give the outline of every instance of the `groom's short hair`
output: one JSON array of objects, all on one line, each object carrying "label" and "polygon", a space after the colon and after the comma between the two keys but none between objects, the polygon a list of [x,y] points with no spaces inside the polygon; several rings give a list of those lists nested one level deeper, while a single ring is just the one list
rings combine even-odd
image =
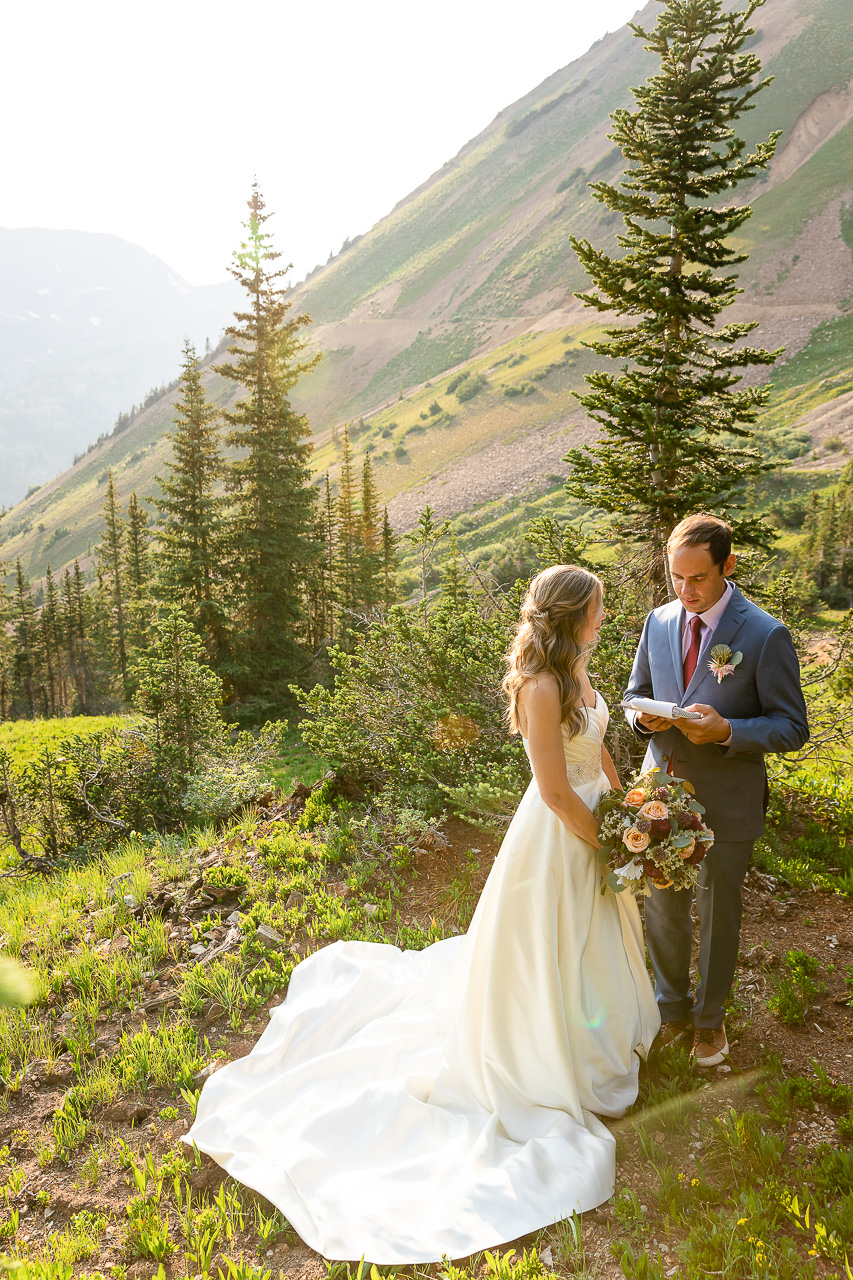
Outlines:
[{"label": "groom's short hair", "polygon": [[667,542],[667,549],[670,553],[679,547],[698,547],[707,545],[714,564],[722,566],[731,554],[732,542],[732,529],[723,519],[710,515],[698,514],[686,517],[672,531]]}]

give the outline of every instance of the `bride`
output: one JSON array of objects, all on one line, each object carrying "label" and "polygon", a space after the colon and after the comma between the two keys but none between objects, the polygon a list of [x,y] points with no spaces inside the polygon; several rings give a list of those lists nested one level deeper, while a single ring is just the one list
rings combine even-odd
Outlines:
[{"label": "bride", "polygon": [[337,942],[308,957],[294,971],[287,994],[251,1054],[213,1074],[201,1092],[195,1122],[186,1138],[238,1179],[274,1202],[309,1246],[330,1259],[399,1264],[457,1258],[516,1238],[608,1200],[614,1189],[615,1141],[600,1117],[619,1117],[636,1098],[639,1056],[647,1053],[661,1021],[648,977],[638,908],[632,895],[600,894],[593,806],[618,776],[603,741],[609,711],[587,676],[587,659],[605,616],[600,581],[581,567],[555,566],[535,577],[524,602],[505,681],[510,728],[521,733],[534,773],[491,870],[467,933],[414,952],[362,941]]}]

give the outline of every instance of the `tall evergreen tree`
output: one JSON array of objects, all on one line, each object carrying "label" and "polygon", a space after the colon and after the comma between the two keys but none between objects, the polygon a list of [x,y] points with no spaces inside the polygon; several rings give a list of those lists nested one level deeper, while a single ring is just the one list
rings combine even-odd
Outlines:
[{"label": "tall evergreen tree", "polygon": [[[660,70],[634,91],[637,108],[615,110],[611,135],[630,164],[619,187],[601,181],[590,184],[596,198],[623,217],[625,230],[617,239],[625,252],[620,259],[573,237],[571,243],[595,287],[581,299],[597,311],[617,314],[625,323],[606,330],[607,340],[587,345],[621,364],[622,373],[596,372],[586,377],[589,389],[580,402],[606,430],[599,444],[568,454],[573,470],[566,487],[569,494],[615,515],[629,538],[652,549],[652,570],[660,596],[669,588],[664,544],[673,526],[688,513],[710,509],[737,513],[747,479],[763,468],[756,453],[741,446],[769,394],[766,388],[738,386],[742,371],[752,365],[770,365],[776,355],[740,343],[758,322],[717,325],[717,319],[739,294],[734,267],[747,259],[726,243],[751,215],[750,206],[720,203],[725,193],[765,168],[773,155],[778,133],[749,153],[733,127],[768,81],[761,81],[759,59],[742,48],[752,32],[749,20],[765,0],[748,0],[743,9],[730,10],[723,0],[666,0],[653,32],[628,24],[660,62]],[[742,539],[760,541],[765,537],[758,519],[731,515]]]},{"label": "tall evergreen tree", "polygon": [[15,567],[15,583],[13,599],[13,630],[15,639],[14,672],[15,685],[24,705],[24,714],[34,718],[38,715],[37,696],[39,676],[38,624],[29,581],[24,573],[20,559],[17,559]]},{"label": "tall evergreen tree", "polygon": [[318,642],[323,640],[330,642],[334,641],[336,630],[336,573],[337,531],[335,507],[330,478],[328,472],[325,476],[319,516],[319,535],[323,551],[320,566],[320,594],[322,613],[322,618],[318,628]]},{"label": "tall evergreen tree", "polygon": [[151,573],[149,549],[150,537],[147,514],[134,490],[128,502],[125,554],[125,576],[128,604],[128,647],[138,651],[144,649],[150,624],[150,585]]},{"label": "tall evergreen tree", "polygon": [[256,183],[249,204],[246,239],[237,253],[231,272],[248,295],[248,310],[236,313],[237,324],[228,328],[234,361],[217,366],[215,371],[237,383],[246,393],[225,416],[228,426],[227,443],[241,452],[228,471],[227,488],[233,502],[229,533],[229,562],[238,594],[242,653],[240,669],[234,671],[240,693],[272,698],[293,670],[299,641],[304,637],[303,584],[318,556],[314,517],[316,494],[310,482],[307,418],[295,412],[288,397],[300,376],[314,367],[320,357],[307,358],[301,331],[311,320],[306,314],[292,315],[283,279],[288,269],[272,269],[279,256],[264,228],[268,215]]},{"label": "tall evergreen tree", "polygon": [[218,666],[227,654],[227,592],[223,560],[225,519],[224,500],[219,490],[224,474],[219,435],[220,410],[207,400],[195,347],[187,340],[184,347],[180,397],[177,402],[173,431],[166,436],[172,446],[172,457],[166,477],[156,477],[163,495],[155,499],[160,521],[156,561],[158,594],[168,602],[180,606],[202,640],[208,660]]},{"label": "tall evergreen tree", "polygon": [[78,647],[78,675],[76,679],[80,709],[87,714],[90,707],[90,699],[94,681],[91,663],[90,632],[91,609],[86,596],[84,577],[79,561],[75,558],[73,581],[71,588],[71,620]]},{"label": "tall evergreen tree", "polygon": [[107,490],[102,511],[103,527],[98,552],[98,578],[103,630],[108,659],[112,657],[119,669],[124,697],[129,695],[128,669],[127,598],[125,567],[126,523],[120,512],[118,493],[111,468],[108,473]]},{"label": "tall evergreen tree", "polygon": [[398,560],[396,548],[397,542],[389,519],[387,505],[384,509],[382,535],[382,567],[383,589],[383,605],[387,610],[397,598],[396,575]]},{"label": "tall evergreen tree", "polygon": [[65,710],[65,695],[63,675],[63,641],[59,613],[59,597],[50,564],[46,566],[45,583],[45,596],[39,619],[40,644],[44,660],[45,688],[45,703],[50,709],[45,713],[55,717]]},{"label": "tall evergreen tree", "polygon": [[361,481],[361,509],[359,525],[359,597],[361,605],[372,609],[383,599],[383,572],[381,542],[381,531],[379,521],[379,494],[374,480],[371,456],[367,453],[364,460]]},{"label": "tall evergreen tree", "polygon": [[343,637],[351,622],[351,614],[359,602],[359,514],[357,504],[358,486],[350,440],[349,425],[345,424],[342,441],[342,459],[338,485],[337,506],[337,558],[336,593],[339,606],[339,636]]}]

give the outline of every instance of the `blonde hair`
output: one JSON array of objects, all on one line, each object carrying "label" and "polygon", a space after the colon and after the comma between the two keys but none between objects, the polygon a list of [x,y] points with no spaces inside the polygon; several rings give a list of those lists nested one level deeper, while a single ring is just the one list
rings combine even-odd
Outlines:
[{"label": "blonde hair", "polygon": [[582,638],[590,601],[602,595],[602,584],[594,574],[581,567],[558,565],[544,570],[533,579],[523,603],[515,638],[507,657],[508,671],[501,685],[508,699],[507,720],[512,732],[519,732],[518,696],[527,678],[548,670],[556,678],[560,692],[562,721],[568,725],[573,736],[586,727],[581,707],[583,700],[580,675],[586,664],[589,646]]}]

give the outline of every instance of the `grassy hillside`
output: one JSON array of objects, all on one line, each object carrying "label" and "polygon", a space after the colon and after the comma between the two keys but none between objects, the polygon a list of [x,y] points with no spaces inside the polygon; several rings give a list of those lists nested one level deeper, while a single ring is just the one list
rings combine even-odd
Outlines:
[{"label": "grassy hillside", "polygon": [[[611,246],[619,223],[590,198],[586,183],[597,176],[617,177],[620,159],[607,138],[608,114],[650,70],[648,56],[626,28],[607,37],[510,107],[383,220],[297,289],[294,302],[315,318],[310,340],[325,353],[319,368],[297,388],[296,399],[313,424],[317,475],[338,465],[337,426],[350,419],[357,453],[373,451],[379,485],[397,529],[410,527],[424,502],[450,516],[532,484],[547,488],[564,470],[562,455],[592,431],[573,398],[593,360],[580,344],[591,333],[590,316],[571,295],[584,282],[567,240],[571,232]],[[744,123],[754,140],[781,126],[785,132],[769,175],[741,194],[756,206],[739,244],[752,255],[741,271],[744,291],[733,318],[760,320],[756,339],[786,352],[773,374],[776,390],[758,431],[766,456],[835,467],[844,451],[824,446],[847,429],[838,421],[853,375],[853,10],[846,0],[766,0],[753,43],[773,81]],[[96,537],[106,469],[114,467],[122,496],[153,493],[169,454],[162,437],[172,418],[172,397],[164,397],[72,468],[13,509],[3,524],[4,557],[21,559],[33,577],[87,555]],[[459,371],[482,381],[477,395],[463,399],[447,388]],[[208,373],[209,392],[220,402],[234,390]],[[639,20],[653,23],[656,6],[649,4]]]}]

